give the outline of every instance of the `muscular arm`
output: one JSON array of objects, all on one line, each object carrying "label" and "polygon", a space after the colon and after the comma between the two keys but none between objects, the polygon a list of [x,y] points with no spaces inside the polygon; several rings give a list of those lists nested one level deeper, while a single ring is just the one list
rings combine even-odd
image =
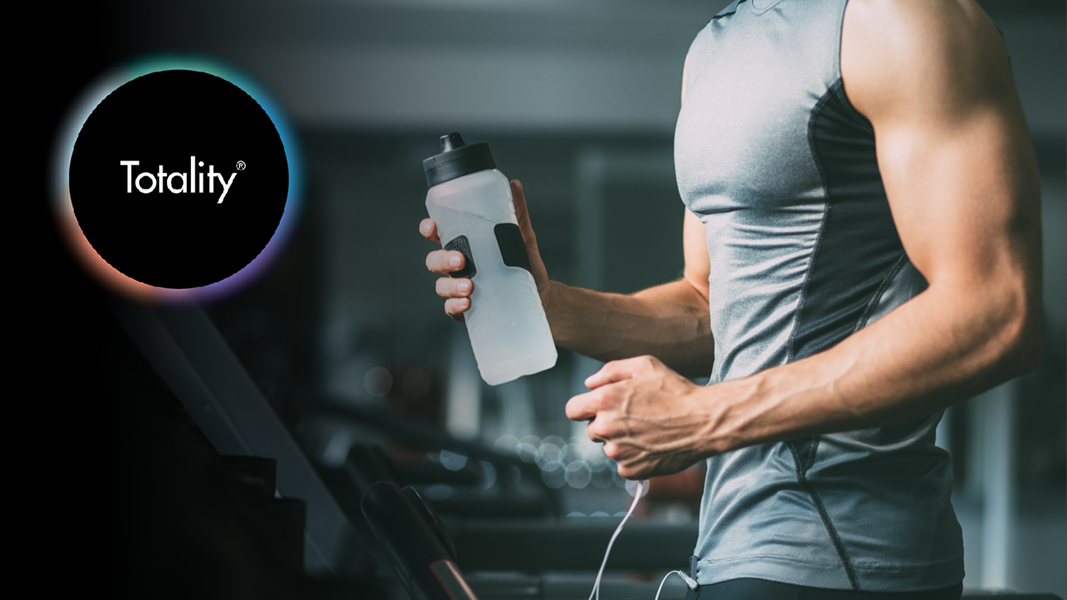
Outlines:
[{"label": "muscular arm", "polygon": [[629,295],[611,294],[576,288],[553,282],[545,302],[554,338],[561,346],[600,360],[612,360],[646,354],[654,356],[681,373],[691,376],[708,376],[713,358],[713,343],[708,310],[708,276],[710,270],[704,236],[704,226],[695,215],[686,210],[684,226],[685,271],[681,279]]},{"label": "muscular arm", "polygon": [[[1041,280],[1039,193],[1036,164],[1000,35],[974,2],[950,1],[902,3],[883,0],[852,0],[846,11],[842,45],[842,75],[850,102],[873,123],[880,169],[895,223],[910,260],[929,282],[928,289],[880,320],[823,353],[739,380],[699,389],[673,376],[656,361],[645,358],[610,363],[586,383],[594,390],[570,400],[567,415],[579,421],[595,417],[588,427],[591,438],[605,441],[605,453],[619,461],[620,475],[636,478],[676,471],[700,458],[754,444],[920,419],[1033,368],[1040,356]],[[684,421],[663,415],[685,415]]]},{"label": "muscular arm", "polygon": [[[685,264],[684,276],[679,280],[628,295],[605,293],[569,286],[549,280],[538,251],[521,184],[513,180],[512,190],[517,216],[531,261],[532,268],[555,341],[558,345],[600,360],[613,360],[645,354],[655,356],[672,368],[689,376],[706,376],[710,371],[713,358],[713,342],[708,311],[708,277],[710,270],[704,236],[704,226],[695,215],[686,210],[683,233]],[[437,284],[437,293],[446,299],[446,313],[458,318],[470,305],[469,295],[474,285],[470,280],[443,278]],[[438,274],[462,269],[462,253],[439,250],[428,255],[427,267]],[[423,235],[438,242],[432,221],[425,220],[422,229]]]}]

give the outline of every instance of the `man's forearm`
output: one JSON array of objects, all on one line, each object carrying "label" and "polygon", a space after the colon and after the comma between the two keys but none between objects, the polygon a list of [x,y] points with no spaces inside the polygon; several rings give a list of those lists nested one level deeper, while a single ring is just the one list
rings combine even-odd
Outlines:
[{"label": "man's forearm", "polygon": [[713,344],[707,300],[687,280],[683,279],[628,295],[598,292],[553,282],[545,299],[546,311],[556,344],[584,355],[606,361],[646,354],[655,356],[673,369],[690,377],[708,376],[713,362]]},{"label": "man's forearm", "polygon": [[[921,419],[1034,368],[1041,353],[1040,306],[1022,296],[989,291],[985,299],[963,297],[931,289],[823,353],[746,378],[702,390],[710,397],[697,400],[721,403],[713,420],[721,424],[719,440],[710,442],[705,454],[719,453],[745,446],[831,432],[868,428]],[[1001,296],[991,303],[989,296]]]}]

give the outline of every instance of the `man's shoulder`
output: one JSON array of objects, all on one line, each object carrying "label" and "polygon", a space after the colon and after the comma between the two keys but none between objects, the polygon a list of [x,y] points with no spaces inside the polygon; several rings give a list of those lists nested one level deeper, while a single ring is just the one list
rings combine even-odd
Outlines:
[{"label": "man's shoulder", "polygon": [[899,110],[923,110],[923,100],[929,100],[930,107],[963,106],[995,91],[1009,71],[1002,38],[990,19],[974,0],[925,0],[913,2],[894,0],[850,0],[846,9],[842,35],[841,70],[847,94],[860,111],[886,114]]},{"label": "man's shoulder", "polygon": [[[987,18],[981,6],[974,0],[931,0],[911,1],[889,0],[848,0],[847,11],[870,21],[880,31],[895,34],[920,34],[927,31],[938,31],[945,33],[974,26]],[[878,31],[872,29],[869,33],[878,37]],[[893,31],[899,27],[904,27],[898,31]]]}]

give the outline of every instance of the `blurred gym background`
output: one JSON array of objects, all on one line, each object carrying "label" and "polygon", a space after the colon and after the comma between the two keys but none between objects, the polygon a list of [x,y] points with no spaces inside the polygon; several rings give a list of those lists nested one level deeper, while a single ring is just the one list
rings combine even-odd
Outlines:
[{"label": "blurred gym background", "polygon": [[[394,428],[399,421],[424,426],[505,453],[540,468],[543,485],[558,492],[557,514],[585,520],[625,510],[631,496],[597,446],[585,439],[584,426],[566,420],[562,407],[600,363],[562,350],[556,368],[499,387],[485,386],[477,372],[463,325],[446,317],[423,259],[434,246],[418,234],[426,190],[420,161],[438,152],[438,136],[457,130],[469,142],[488,141],[500,171],[522,182],[549,275],[568,284],[626,293],[679,277],[682,268],[681,229],[683,210],[674,179],[672,138],[679,102],[683,58],[692,39],[726,1],[666,0],[352,0],[262,1],[164,0],[110,5],[98,42],[109,65],[162,53],[222,60],[249,74],[277,97],[296,127],[304,166],[304,211],[290,246],[270,273],[251,288],[206,309],[261,390],[316,465],[325,472],[342,465],[353,444],[381,443],[396,461],[415,471],[427,461],[489,487],[503,473],[462,453],[427,450]],[[949,410],[939,431],[939,443],[953,452],[956,481],[953,502],[964,529],[968,587],[1067,594],[1065,351],[1065,269],[1067,222],[1065,211],[1065,4],[1061,1],[980,1],[1003,33],[1041,167],[1045,262],[1045,359],[1039,370]],[[692,524],[701,487],[699,467],[658,484],[639,510],[640,519]],[[426,494],[445,501],[462,486],[427,487]],[[390,429],[356,415],[395,416]]]}]

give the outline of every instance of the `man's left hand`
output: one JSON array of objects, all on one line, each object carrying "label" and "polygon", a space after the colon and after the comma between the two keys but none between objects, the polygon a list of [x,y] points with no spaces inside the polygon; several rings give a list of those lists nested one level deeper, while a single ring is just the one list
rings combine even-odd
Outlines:
[{"label": "man's left hand", "polygon": [[576,421],[588,421],[587,434],[593,441],[604,442],[604,454],[617,462],[619,475],[629,479],[640,479],[679,472],[705,456],[701,447],[708,438],[702,430],[719,421],[714,414],[715,408],[698,398],[705,389],[693,383],[650,356],[642,356],[608,363],[584,382],[592,391],[573,397],[566,405],[566,417]]}]

